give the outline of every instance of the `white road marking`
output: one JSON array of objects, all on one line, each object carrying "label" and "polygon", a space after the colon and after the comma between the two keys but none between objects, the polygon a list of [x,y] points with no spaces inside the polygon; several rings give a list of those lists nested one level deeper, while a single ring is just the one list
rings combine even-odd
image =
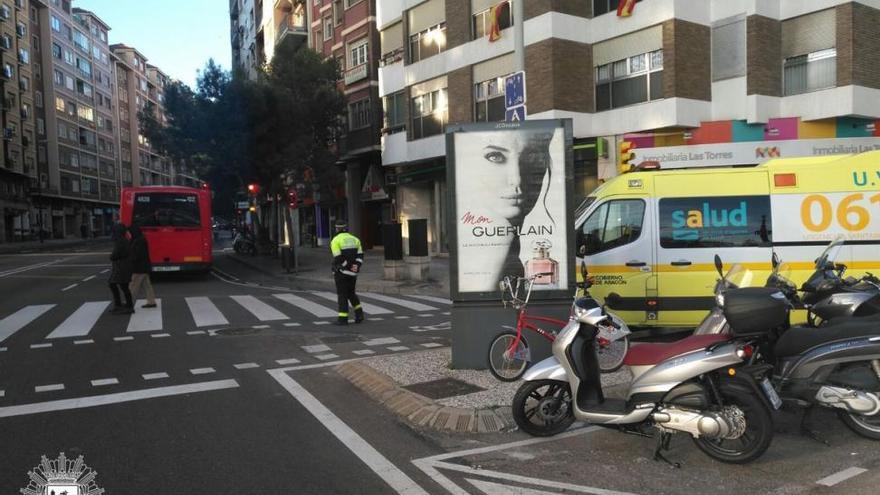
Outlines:
[{"label": "white road marking", "polygon": [[104,379],[100,379],[92,380],[91,383],[93,387],[101,386],[114,385],[119,383],[119,381],[115,378],[108,378]]},{"label": "white road marking", "polygon": [[846,480],[861,474],[867,471],[866,469],[855,467],[851,467],[819,480],[815,483],[830,487],[840,483]]},{"label": "white road marking", "polygon": [[[372,315],[375,314],[393,314],[394,311],[362,301],[362,308],[366,314]],[[335,293],[323,291],[313,291],[312,293],[319,297],[336,302],[338,297]]]},{"label": "white road marking", "polygon": [[49,339],[87,336],[105,310],[110,305],[110,301],[100,301],[98,302],[87,302],[83,304],[66,319],[46,337]]},{"label": "white road marking", "polygon": [[0,273],[0,278],[6,277],[12,275],[36,269],[42,268],[59,263],[65,259],[59,259],[51,262],[42,263],[20,267],[15,268],[1,272]]},{"label": "white road marking", "polygon": [[0,408],[0,417],[7,417],[27,415],[55,411],[76,409],[162,397],[233,388],[239,387],[238,382],[232,379],[155,388],[95,396],[91,396],[12,406]]},{"label": "white road marking", "polygon": [[368,349],[365,349],[361,350],[356,350],[352,351],[354,354],[362,356],[365,355],[370,355],[375,354],[375,351]]},{"label": "white road marking", "polygon": [[259,368],[260,366],[259,364],[251,362],[247,363],[243,363],[235,364],[234,367],[239,370],[248,369]]},{"label": "white road marking", "polygon": [[255,325],[251,327],[254,329],[267,329],[272,327],[269,325]]},{"label": "white road marking", "polygon": [[399,340],[393,337],[388,337],[384,338],[379,338],[363,341],[363,344],[369,347],[374,346],[395,344],[400,342]]},{"label": "white road marking", "polygon": [[443,345],[438,343],[424,343],[419,345],[423,346],[421,347],[430,348],[443,347]]},{"label": "white road marking", "polygon": [[166,338],[172,336],[168,333],[154,333],[149,335],[152,338]]},{"label": "white road marking", "polygon": [[297,327],[301,325],[300,323],[296,322],[290,322],[282,324],[286,327]]},{"label": "white road marking", "polygon": [[466,478],[466,481],[486,495],[506,495],[510,494],[523,495],[558,495],[558,492],[550,492],[530,489],[524,487],[507,485],[481,480]]},{"label": "white road marking", "polygon": [[312,323],[315,325],[328,325],[331,323],[327,321],[316,321]]},{"label": "white road marking", "polygon": [[90,339],[85,339],[83,340],[75,340],[74,343],[75,345],[94,344],[94,340]]},{"label": "white road marking", "polygon": [[5,352],[9,349],[6,347],[0,347],[0,352]]},{"label": "white road marking", "polygon": [[224,325],[228,324],[228,320],[224,316],[208,297],[186,297],[185,300],[192,316],[197,327]]},{"label": "white road marking", "polygon": [[284,359],[276,360],[276,363],[280,365],[286,365],[299,364],[300,362],[301,361],[295,358],[287,358],[289,359]]},{"label": "white road marking", "polygon": [[381,317],[370,317],[369,320],[374,321],[382,321],[385,319]]},{"label": "white road marking", "polygon": [[409,316],[401,315],[399,316],[395,316],[395,319],[407,319],[411,318]]},{"label": "white road marking", "polygon": [[420,314],[417,316],[422,317],[431,317],[435,315],[431,314]]},{"label": "white road marking", "polygon": [[127,341],[133,341],[135,337],[131,336],[120,336],[118,337],[114,337],[113,340],[118,342]]},{"label": "white road marking", "polygon": [[190,373],[193,375],[198,375],[215,373],[213,372],[217,371],[213,368],[211,367],[204,367],[206,368],[202,368],[190,369]]},{"label": "white road marking", "polygon": [[4,390],[0,390],[0,398],[5,397],[5,392]]},{"label": "white road marking", "polygon": [[62,292],[64,292],[74,288],[78,286],[78,283],[75,283],[61,289]]},{"label": "white road marking", "polygon": [[35,392],[38,393],[53,391],[57,391],[64,390],[65,388],[64,384],[49,384],[51,385],[35,386]]},{"label": "white road marking", "polygon": [[312,356],[318,360],[325,361],[338,358],[339,356],[331,353],[332,354],[314,355],[316,356]]},{"label": "white road marking", "polygon": [[168,374],[164,372],[158,372],[154,373],[143,374],[142,377],[145,380],[153,380],[160,379],[169,378]]},{"label": "white road marking", "polygon": [[127,329],[127,333],[155,331],[162,330],[162,300],[158,298],[156,300],[157,307],[153,308],[141,308],[146,301],[142,299],[138,300],[135,305],[136,309],[135,313],[131,315]]},{"label": "white road marking", "polygon": [[48,304],[46,305],[33,305],[24,307],[16,312],[0,321],[0,342],[2,342],[19,330],[33,321],[55,306],[55,304]]},{"label": "white road marking", "polygon": [[282,320],[289,319],[286,315],[253,296],[245,295],[241,295],[237,296],[229,296],[261,321],[267,321]]},{"label": "white road marking", "polygon": [[392,347],[387,347],[387,349],[393,352],[397,352],[402,351],[409,350],[410,348],[406,346],[390,346]]},{"label": "white road marking", "polygon": [[91,275],[93,276],[86,277],[86,278],[82,280],[82,282],[86,282],[92,280],[96,278],[96,275]]},{"label": "white road marking", "polygon": [[416,311],[436,311],[438,308],[421,303],[384,295],[383,294],[369,293],[363,293],[364,297],[377,300],[391,304],[404,307]]},{"label": "white road marking", "polygon": [[447,316],[451,315],[451,312],[443,312],[442,315],[446,315]]},{"label": "white road marking", "polygon": [[111,270],[109,269],[105,269],[101,271],[100,274],[104,274],[109,272]]},{"label": "white road marking", "polygon": [[325,428],[391,487],[394,491],[404,495],[426,495],[428,493],[368,443],[312,395],[282,370],[268,370],[269,374],[319,421],[323,424]]},{"label": "white road marking", "polygon": [[311,354],[316,353],[330,351],[330,347],[326,345],[322,344],[314,345],[300,346],[304,351]]},{"label": "white road marking", "polygon": [[312,314],[317,317],[333,317],[337,316],[337,312],[330,308],[326,307],[293,294],[273,294],[274,297],[297,307]]},{"label": "white road marking", "polygon": [[186,334],[189,335],[203,335],[207,333],[203,330],[197,330],[195,331],[187,331]]},{"label": "white road marking", "polygon": [[32,349],[49,348],[51,348],[52,347],[52,343],[41,343],[39,344],[34,344],[30,345],[31,350]]},{"label": "white road marking", "polygon": [[408,297],[415,298],[435,303],[447,305],[451,305],[452,301],[446,298],[422,295],[407,295]]}]

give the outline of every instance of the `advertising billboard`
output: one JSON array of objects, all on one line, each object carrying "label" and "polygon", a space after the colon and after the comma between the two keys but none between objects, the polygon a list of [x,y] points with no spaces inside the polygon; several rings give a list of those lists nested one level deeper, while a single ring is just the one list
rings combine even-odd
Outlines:
[{"label": "advertising billboard", "polygon": [[451,287],[453,298],[460,300],[497,299],[499,282],[506,276],[534,278],[533,298],[557,297],[564,292],[567,297],[574,280],[571,204],[572,174],[572,137],[570,120],[546,120],[518,122],[469,124],[450,128],[447,135],[447,147],[450,219],[449,232],[452,240]]}]

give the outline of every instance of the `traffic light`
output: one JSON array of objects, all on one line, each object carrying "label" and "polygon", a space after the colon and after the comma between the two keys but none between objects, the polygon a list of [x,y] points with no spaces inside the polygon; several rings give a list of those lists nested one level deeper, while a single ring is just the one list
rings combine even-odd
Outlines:
[{"label": "traffic light", "polygon": [[259,192],[259,185],[255,183],[251,183],[247,185],[248,194],[253,195],[257,195]]},{"label": "traffic light", "polygon": [[290,188],[287,192],[287,200],[289,208],[293,209],[297,208],[298,204],[298,196],[295,188]]},{"label": "traffic light", "polygon": [[634,142],[627,141],[622,141],[619,143],[618,158],[618,173],[623,174],[629,172],[634,168],[634,164],[630,163],[635,159],[635,154],[632,150],[636,147]]}]

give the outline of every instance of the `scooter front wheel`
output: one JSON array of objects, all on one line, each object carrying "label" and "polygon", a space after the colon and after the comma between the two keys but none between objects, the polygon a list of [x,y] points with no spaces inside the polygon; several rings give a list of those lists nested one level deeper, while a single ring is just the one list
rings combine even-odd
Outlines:
[{"label": "scooter front wheel", "polygon": [[710,457],[723,462],[741,464],[749,462],[758,458],[766,451],[772,440],[774,434],[772,417],[770,412],[760,399],[753,394],[738,388],[722,388],[721,393],[725,406],[715,411],[735,427],[728,437],[718,438],[697,437],[693,439],[698,448]]},{"label": "scooter front wheel", "polygon": [[491,342],[487,359],[487,366],[492,375],[500,381],[511,382],[518,380],[525,372],[529,365],[530,361],[529,347],[525,339],[521,337],[517,340],[515,331],[504,331],[496,336]]},{"label": "scooter front wheel", "polygon": [[517,391],[512,401],[512,412],[514,420],[520,429],[533,436],[543,437],[552,436],[562,432],[569,428],[574,420],[571,404],[571,395],[569,383],[552,380],[537,380],[523,383]]},{"label": "scooter front wheel", "polygon": [[880,413],[870,416],[855,414],[841,409],[838,413],[841,420],[853,431],[861,436],[875,440],[880,440]]}]

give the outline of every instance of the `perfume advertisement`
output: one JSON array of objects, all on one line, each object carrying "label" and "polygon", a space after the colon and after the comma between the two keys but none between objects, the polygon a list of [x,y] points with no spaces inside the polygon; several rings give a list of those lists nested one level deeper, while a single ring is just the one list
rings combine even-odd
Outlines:
[{"label": "perfume advertisement", "polygon": [[458,293],[483,293],[497,291],[499,282],[506,276],[534,278],[533,292],[566,289],[569,283],[568,238],[570,229],[566,207],[566,129],[560,121],[531,121],[528,125],[506,124],[489,124],[497,128],[454,133],[452,140],[454,155],[454,196],[451,200],[455,206],[454,225],[456,238]]}]

